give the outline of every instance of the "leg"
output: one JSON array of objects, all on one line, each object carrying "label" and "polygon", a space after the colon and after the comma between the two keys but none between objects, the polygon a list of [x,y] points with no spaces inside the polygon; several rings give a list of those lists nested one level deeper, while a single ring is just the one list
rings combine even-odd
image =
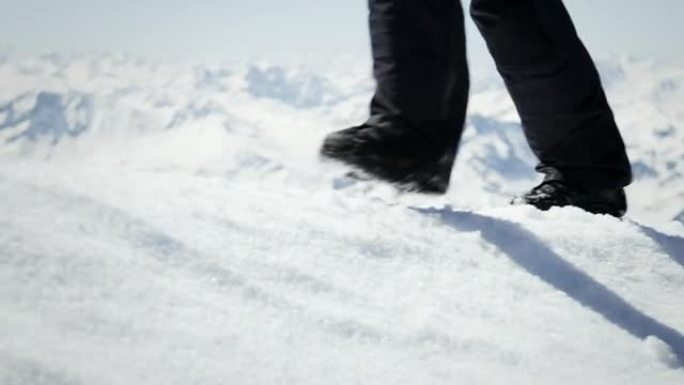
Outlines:
[{"label": "leg", "polygon": [[586,189],[602,189],[621,188],[631,182],[631,171],[623,142],[606,99],[598,74],[590,57],[577,35],[570,17],[561,0],[472,0],[471,13],[484,38],[519,112],[526,135],[532,149],[540,161],[537,170],[546,174],[548,180],[561,179]]},{"label": "leg", "polygon": [[370,16],[370,27],[375,78],[377,85],[376,91],[371,103],[371,117],[367,124],[393,131],[397,134],[416,134],[428,140],[440,143],[448,142],[452,149],[456,147],[463,128],[469,85],[465,48],[463,12],[459,0],[369,0]]},{"label": "leg", "polygon": [[463,11],[459,0],[369,0],[370,15],[369,19],[374,66],[373,71],[377,86],[370,108],[370,117],[363,125],[331,134],[325,139],[321,152],[323,156],[345,162],[363,170],[378,178],[397,183],[401,187],[410,184],[409,190],[442,193],[447,189],[452,165],[464,125],[469,83],[466,59]]}]

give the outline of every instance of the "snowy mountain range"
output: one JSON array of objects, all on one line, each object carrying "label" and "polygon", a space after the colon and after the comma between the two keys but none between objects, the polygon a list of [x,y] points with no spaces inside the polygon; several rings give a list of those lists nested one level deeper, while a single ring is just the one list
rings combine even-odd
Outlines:
[{"label": "snowy mountain range", "polygon": [[[363,120],[372,85],[365,68],[355,68],[339,63],[320,69],[259,64],[235,67],[200,65],[189,68],[173,68],[123,56],[83,57],[63,57],[58,55],[19,57],[3,54],[0,61],[0,127],[1,153],[30,153],[40,156],[72,153],[74,145],[101,158],[114,138],[130,150],[143,138],[148,144],[155,135],[161,143],[175,136],[191,136],[200,124],[203,134],[225,136],[227,140],[250,132],[256,146],[242,147],[243,151],[276,163],[275,154],[263,154],[258,147],[268,144],[280,153],[314,151],[318,139],[326,132]],[[653,219],[675,219],[684,215],[684,102],[684,70],[643,60],[626,58],[601,63],[601,73],[625,139],[634,168],[636,181],[629,191],[632,214]],[[455,173],[453,196],[469,204],[490,203],[491,196],[482,201],[480,190],[500,199],[530,185],[536,176],[530,171],[535,162],[523,139],[513,107],[496,74],[488,73],[475,79],[468,126]],[[301,128],[280,123],[267,124],[282,120],[302,119]],[[115,150],[112,156],[133,162],[130,154]],[[285,146],[275,140],[290,138],[286,143],[301,142],[299,146]],[[196,151],[209,155],[198,142]],[[468,180],[468,186],[461,186],[458,180]]]},{"label": "snowy mountain range", "polygon": [[428,384],[571,384],[681,384],[684,379],[684,173],[684,67],[628,57],[600,62],[600,71],[634,166],[635,182],[627,190],[631,210],[625,220],[589,215],[571,207],[544,212],[506,205],[511,196],[533,186],[539,179],[511,102],[496,73],[475,71],[468,121],[448,194],[441,198],[400,195],[384,184],[348,182],[341,166],[319,162],[317,148],[325,133],[363,121],[373,85],[366,64],[340,59],[313,65],[281,65],[265,63],[184,65],[152,62],[123,55],[26,55],[0,51],[0,299],[0,384],[148,383],[257,384],[293,383]]}]

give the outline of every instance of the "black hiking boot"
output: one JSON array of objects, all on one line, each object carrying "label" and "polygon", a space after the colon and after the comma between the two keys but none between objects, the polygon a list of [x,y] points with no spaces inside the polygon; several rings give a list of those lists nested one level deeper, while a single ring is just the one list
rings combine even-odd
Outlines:
[{"label": "black hiking boot", "polygon": [[619,218],[625,215],[627,210],[627,206],[625,194],[623,188],[615,189],[591,191],[572,186],[562,181],[554,180],[543,182],[522,196],[513,199],[512,204],[528,204],[534,206],[539,209],[545,211],[553,207],[575,206],[594,214],[607,214]]},{"label": "black hiking boot", "polygon": [[432,144],[423,139],[413,138],[408,135],[389,134],[371,126],[361,125],[331,133],[324,139],[320,152],[322,157],[339,161],[358,169],[368,176],[394,184],[399,190],[404,191],[438,194],[442,194],[447,191],[453,162],[455,154],[453,150],[435,151],[445,147],[445,143]]}]

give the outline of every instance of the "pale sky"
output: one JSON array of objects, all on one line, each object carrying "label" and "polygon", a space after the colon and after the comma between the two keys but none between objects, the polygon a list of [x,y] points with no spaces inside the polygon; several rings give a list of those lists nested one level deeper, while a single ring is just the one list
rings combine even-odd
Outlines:
[{"label": "pale sky", "polygon": [[[276,60],[307,55],[332,55],[343,53],[368,58],[367,15],[367,0],[102,0],[0,0],[0,47],[11,47],[27,52],[89,52],[122,51],[149,57],[190,60],[241,60],[256,58]],[[678,63],[684,63],[684,0],[566,0],[566,5],[574,17],[580,34],[592,53],[598,58],[627,53]],[[469,48],[472,61],[484,60],[486,53],[481,39],[469,21]]]}]

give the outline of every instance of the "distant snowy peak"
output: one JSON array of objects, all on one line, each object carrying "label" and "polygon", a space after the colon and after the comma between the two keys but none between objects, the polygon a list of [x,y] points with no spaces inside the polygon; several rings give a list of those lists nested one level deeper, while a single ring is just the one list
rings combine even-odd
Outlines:
[{"label": "distant snowy peak", "polygon": [[674,219],[674,220],[680,222],[683,226],[684,224],[684,208]]},{"label": "distant snowy peak", "polygon": [[599,66],[600,73],[613,105],[618,109],[630,105],[640,108],[637,112],[646,112],[653,125],[659,125],[661,133],[672,133],[672,126],[679,126],[684,119],[684,77],[684,66],[666,65],[647,60],[639,60],[631,58],[601,62]]},{"label": "distant snowy peak", "polygon": [[[6,142],[10,143],[23,139],[33,142],[43,139],[47,139],[54,145],[64,138],[75,137],[86,131],[92,122],[93,108],[92,102],[89,96],[75,93],[63,94],[48,92],[40,92],[35,95],[22,95],[0,106],[0,138],[4,137]],[[34,100],[32,107],[27,109],[29,100]]]},{"label": "distant snowy peak", "polygon": [[299,108],[310,108],[333,103],[341,97],[339,90],[335,89],[329,80],[316,73],[288,69],[276,66],[250,66],[245,76],[247,92],[254,97],[271,99]]},{"label": "distant snowy peak", "polygon": [[659,63],[653,60],[635,58],[630,56],[608,60],[599,61],[597,65],[605,86],[609,87],[617,85],[625,82],[629,83],[643,91],[653,91],[670,92],[681,90],[682,82],[684,79],[684,69],[679,65]]},{"label": "distant snowy peak", "polygon": [[640,179],[658,179],[661,184],[680,184],[684,186],[684,68],[659,64],[651,61],[627,58],[610,62],[604,62],[599,66],[611,102],[616,112],[617,119],[626,141],[634,168],[635,176]]}]

